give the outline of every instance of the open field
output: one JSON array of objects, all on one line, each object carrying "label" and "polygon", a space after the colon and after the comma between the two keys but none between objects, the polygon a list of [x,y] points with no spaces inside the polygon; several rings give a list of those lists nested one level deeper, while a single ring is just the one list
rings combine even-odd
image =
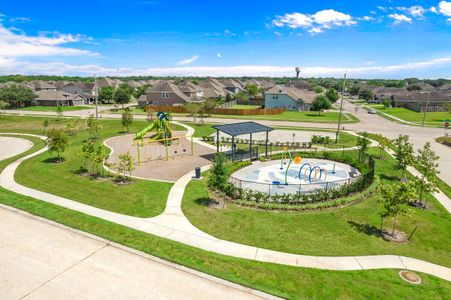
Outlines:
[{"label": "open field", "polygon": [[[385,113],[408,122],[416,123],[421,126],[423,118],[423,113],[412,111],[408,109],[404,108],[387,108],[382,105],[370,105],[368,106],[374,108],[383,113]],[[435,126],[443,126],[444,120],[451,120],[451,113],[445,112],[428,112],[426,115],[425,124]]]},{"label": "open field", "polygon": [[[259,247],[293,253],[316,255],[358,255],[381,254],[399,254],[426,260],[450,267],[449,254],[451,235],[451,218],[445,209],[429,195],[429,203],[433,204],[431,210],[414,209],[412,217],[401,217],[398,222],[398,226],[409,235],[418,223],[418,228],[410,242],[401,244],[387,242],[377,236],[377,232],[380,227],[380,219],[379,215],[380,207],[377,194],[357,204],[344,208],[338,208],[327,211],[316,211],[300,213],[268,211],[247,208],[231,203],[227,203],[226,209],[212,208],[205,205],[208,194],[205,183],[201,181],[192,181],[185,192],[183,207],[184,212],[193,225],[210,234],[222,239]],[[378,159],[376,163],[376,175],[384,182],[395,182],[400,175],[400,171],[396,168],[394,160],[388,157],[384,160]],[[391,221],[386,220],[384,226],[391,227]],[[378,155],[378,149],[372,149],[371,153]]]}]

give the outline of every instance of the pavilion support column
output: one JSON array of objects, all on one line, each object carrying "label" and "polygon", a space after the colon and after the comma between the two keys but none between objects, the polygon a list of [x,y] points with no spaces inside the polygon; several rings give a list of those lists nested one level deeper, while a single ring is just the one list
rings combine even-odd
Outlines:
[{"label": "pavilion support column", "polygon": [[270,132],[266,131],[266,135],[265,148],[265,157],[268,157],[268,147],[269,133]]},{"label": "pavilion support column", "polygon": [[217,153],[219,153],[219,146],[220,148],[219,139],[219,130],[215,130],[217,131],[216,134],[216,139]]},{"label": "pavilion support column", "polygon": [[232,159],[234,162],[235,158],[235,136],[232,135]]},{"label": "pavilion support column", "polygon": [[250,161],[252,161],[252,133],[250,133],[250,138],[249,147]]}]

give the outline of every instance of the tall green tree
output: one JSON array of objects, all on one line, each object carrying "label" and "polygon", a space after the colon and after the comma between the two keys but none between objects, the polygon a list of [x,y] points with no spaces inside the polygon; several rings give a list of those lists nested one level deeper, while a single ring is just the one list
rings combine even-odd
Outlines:
[{"label": "tall green tree", "polygon": [[330,109],[331,107],[331,103],[327,98],[326,96],[320,95],[315,98],[316,99],[312,102],[311,109],[311,110],[316,111],[318,111],[318,115],[321,115],[321,111],[326,109]]},{"label": "tall green tree", "polygon": [[6,108],[11,105],[7,102],[2,100],[0,100],[0,110],[4,110],[2,111],[5,112]]},{"label": "tall green tree", "polygon": [[419,189],[419,198],[420,204],[422,204],[423,198],[423,193],[432,193],[438,191],[436,175],[440,173],[437,169],[439,165],[438,162],[439,156],[431,149],[431,145],[428,141],[423,147],[423,149],[418,149],[415,158],[415,167],[421,174],[420,176],[416,176],[416,184]]},{"label": "tall green tree", "polygon": [[146,94],[147,88],[148,90],[149,85],[145,84],[145,85],[138,87],[134,92],[133,96],[137,99],[141,96]]},{"label": "tall green tree", "polygon": [[371,142],[368,137],[368,133],[365,131],[362,135],[357,138],[357,144],[359,147],[359,161],[362,161],[364,157],[364,155],[368,149],[368,148],[371,143]]},{"label": "tall green tree", "polygon": [[56,152],[58,160],[56,161],[61,161],[62,159],[61,155],[65,150],[68,145],[68,139],[66,135],[62,129],[57,129],[53,128],[48,131],[47,132],[47,146],[50,153],[52,153]]},{"label": "tall green tree", "polygon": [[409,142],[409,136],[407,135],[399,135],[398,138],[393,141],[393,143],[395,147],[395,157],[397,162],[397,166],[401,171],[402,169],[402,176],[405,181],[406,178],[407,172],[407,167],[412,165],[413,159],[414,158],[413,153],[413,146],[414,145]]},{"label": "tall green tree", "polygon": [[329,89],[325,94],[326,97],[330,102],[335,103],[339,98],[340,97],[338,93],[335,89]]},{"label": "tall green tree", "polygon": [[254,97],[260,92],[259,88],[254,84],[250,84],[246,85],[246,91],[249,96]]},{"label": "tall green tree", "polygon": [[121,86],[115,91],[114,96],[114,102],[122,105],[122,109],[124,109],[124,104],[126,104],[130,102],[132,92],[127,88]]},{"label": "tall green tree", "polygon": [[314,87],[314,92],[317,94],[322,94],[324,92],[324,88],[321,86],[318,85]]},{"label": "tall green tree", "polygon": [[368,101],[369,100],[373,99],[373,95],[372,91],[371,91],[367,89],[362,89],[364,90],[360,90],[359,94],[359,98],[363,99]]},{"label": "tall green tree", "polygon": [[99,89],[99,100],[105,103],[111,103],[114,99],[115,88],[112,86],[106,86]]},{"label": "tall green tree", "polygon": [[213,113],[217,105],[215,100],[211,99],[207,99],[203,104],[205,111],[210,117],[212,113]]},{"label": "tall green tree", "polygon": [[32,89],[23,86],[19,84],[11,84],[0,88],[0,100],[7,102],[10,106],[15,107],[19,107],[31,105],[32,102],[37,96]]}]

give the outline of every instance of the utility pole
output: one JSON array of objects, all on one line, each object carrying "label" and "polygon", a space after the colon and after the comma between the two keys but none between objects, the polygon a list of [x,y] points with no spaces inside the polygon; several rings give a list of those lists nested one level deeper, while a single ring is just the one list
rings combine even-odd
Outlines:
[{"label": "utility pole", "polygon": [[426,105],[424,112],[423,111],[422,127],[424,127],[426,116],[426,112],[427,114],[429,104],[430,96],[430,92],[429,90],[427,98]]},{"label": "utility pole", "polygon": [[96,75],[94,73],[94,85],[95,101],[95,112],[96,118],[97,120],[99,116],[98,113],[98,88],[96,79]]},{"label": "utility pole", "polygon": [[342,113],[343,103],[344,95],[346,84],[346,74],[345,72],[344,76],[342,92],[341,99],[339,114],[339,117],[337,130],[336,135],[336,139],[335,143],[338,143],[339,134],[341,125]]}]

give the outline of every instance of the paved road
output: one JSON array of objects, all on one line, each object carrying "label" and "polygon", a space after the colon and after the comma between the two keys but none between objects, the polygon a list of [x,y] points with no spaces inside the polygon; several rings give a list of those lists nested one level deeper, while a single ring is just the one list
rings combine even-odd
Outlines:
[{"label": "paved road", "polygon": [[102,240],[61,227],[22,213],[0,206],[0,299],[164,299],[261,299],[254,292],[262,296],[266,295],[248,289],[240,290],[233,285],[200,273],[170,264],[154,258],[133,253]]},{"label": "paved road", "polygon": [[[361,121],[358,123],[346,124],[342,125],[348,130],[358,131],[365,131],[382,134],[390,138],[395,138],[400,134],[408,134],[416,149],[421,148],[427,141],[431,142],[432,148],[440,157],[439,164],[440,178],[451,185],[451,173],[448,168],[451,166],[451,149],[436,142],[435,138],[443,135],[444,131],[440,128],[422,127],[400,124],[389,120],[374,114],[368,114],[364,109],[360,108],[357,112],[357,116]],[[281,121],[259,120],[258,122],[268,126],[305,127],[325,128],[336,129],[337,125],[332,123],[313,123],[301,122]],[[213,123],[231,123],[242,122],[242,119],[207,118],[204,122]],[[65,112],[64,116],[70,116],[85,117],[94,112],[94,109],[81,111]],[[25,115],[32,114],[32,115],[55,114],[51,113],[26,111],[8,111],[11,113],[17,113]],[[353,114],[355,105],[345,100],[344,105],[344,110]],[[101,112],[102,118],[121,118],[120,114],[110,114]],[[192,118],[186,117],[174,117],[179,121],[192,121]],[[136,115],[135,119],[144,119],[147,117],[142,115]],[[107,110],[109,107],[102,107],[101,110]]]}]

